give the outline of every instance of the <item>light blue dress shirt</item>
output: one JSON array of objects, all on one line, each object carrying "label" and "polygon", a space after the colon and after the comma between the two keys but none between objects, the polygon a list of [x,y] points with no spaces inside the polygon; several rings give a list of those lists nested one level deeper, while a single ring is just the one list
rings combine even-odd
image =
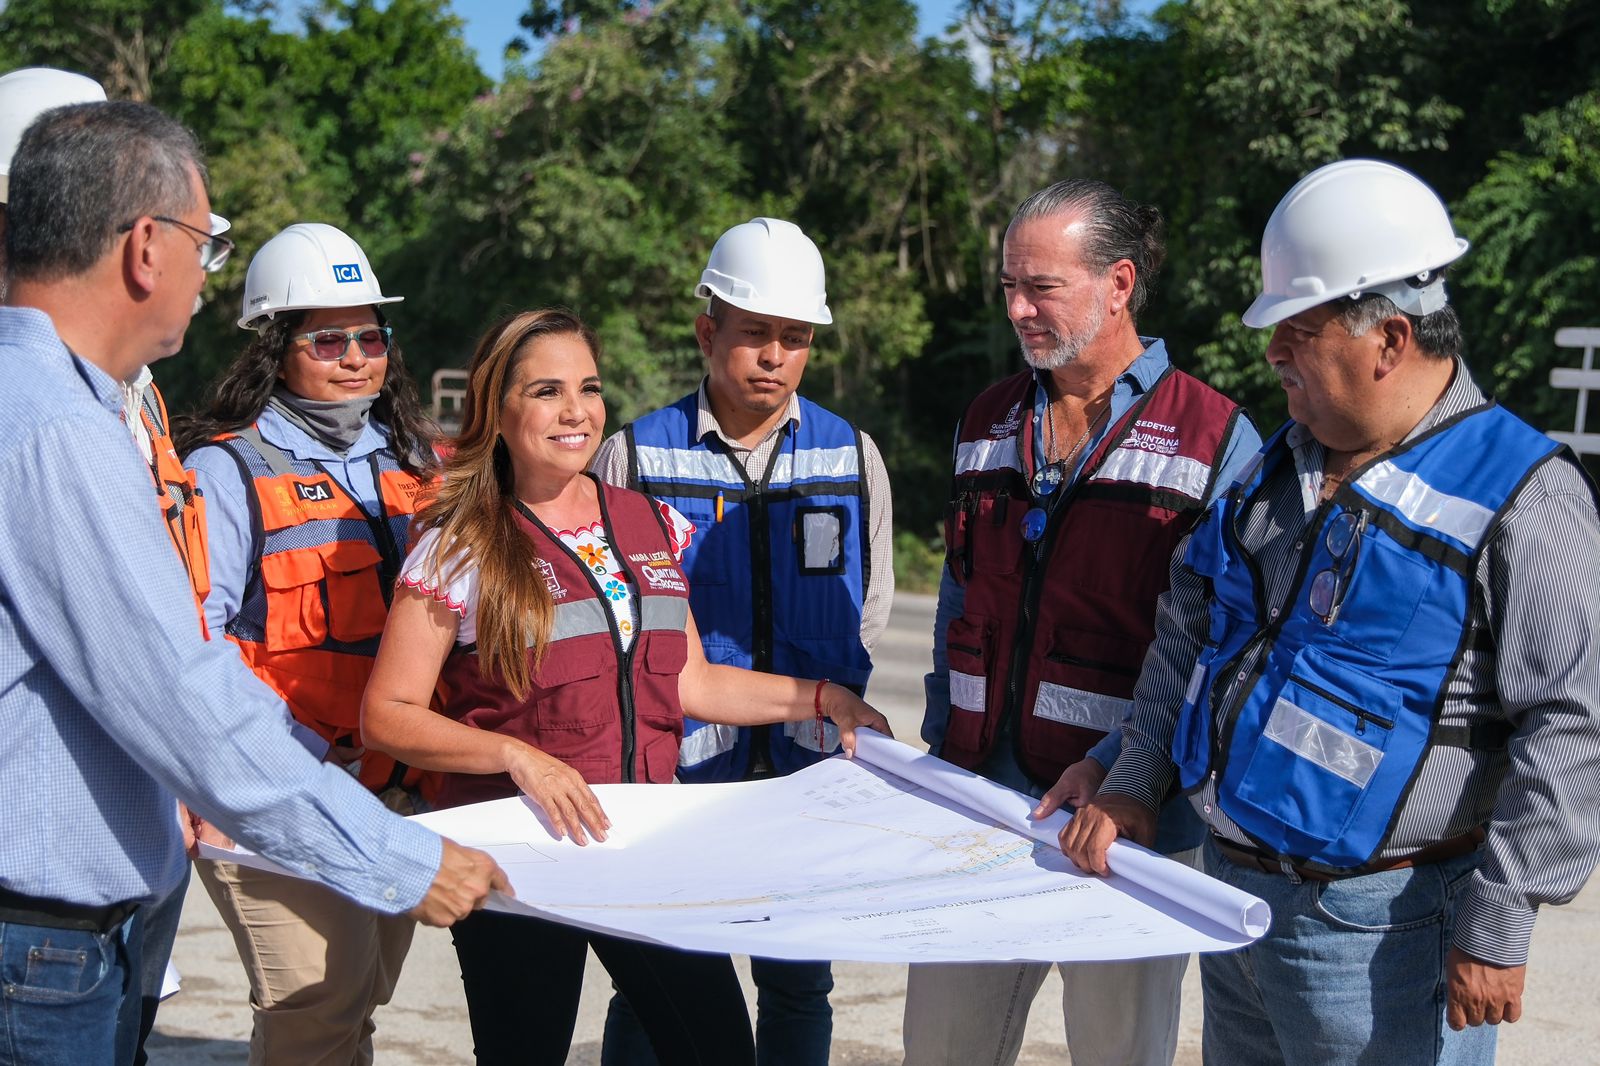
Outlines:
[{"label": "light blue dress shirt", "polygon": [[[956,582],[946,566],[941,576],[934,630],[933,671],[925,677],[926,709],[921,735],[936,755],[941,748],[949,719],[949,668],[945,640],[950,621],[964,613],[965,588]],[[1082,448],[1066,483],[1056,491],[1065,492],[1080,476],[1083,464],[1109,432],[1171,365],[1162,339],[1140,338],[1146,348],[1114,382],[1109,413]],[[1203,827],[1186,802],[1165,804],[1161,813],[1155,850],[1170,854],[1199,846],[1205,836]],[[1229,487],[1237,474],[1261,447],[1260,436],[1247,416],[1236,420],[1209,503]],[[991,779],[1038,798],[1044,791],[1034,786],[1016,760],[1013,744],[1003,737],[978,772]],[[1034,407],[1034,468],[1044,465],[1044,426],[1046,390],[1038,389]],[[1113,730],[1087,754],[1105,767],[1111,766],[1121,748],[1122,732]]]},{"label": "light blue dress shirt", "polygon": [[442,845],[437,835],[393,815],[337,766],[320,763],[289,738],[283,703],[244,667],[233,645],[200,639],[189,582],[151,499],[150,475],[120,419],[122,397],[118,382],[65,348],[48,317],[37,310],[0,308],[0,364],[7,368],[7,388],[0,391],[0,478],[7,500],[0,532],[0,775],[6,799],[0,830],[0,885],[16,892],[89,906],[165,896],[180,880],[184,859],[172,795],[244,844],[381,912],[398,913],[420,903],[438,870]]}]

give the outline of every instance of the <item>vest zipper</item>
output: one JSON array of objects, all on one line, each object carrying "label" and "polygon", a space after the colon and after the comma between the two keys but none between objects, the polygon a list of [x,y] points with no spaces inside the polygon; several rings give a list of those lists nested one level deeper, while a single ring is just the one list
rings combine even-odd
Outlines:
[{"label": "vest zipper", "polygon": [[624,650],[619,626],[602,588],[586,564],[527,507],[519,500],[513,500],[516,509],[546,535],[547,540],[571,558],[590,586],[605,618],[618,662],[617,687],[622,743],[622,783],[635,783],[637,779],[634,766],[636,743],[635,705],[633,695],[633,658],[644,639],[642,586],[628,565],[624,553],[617,544],[611,544],[612,531],[603,487],[595,480],[602,526],[614,551],[617,562],[633,586],[638,607],[640,622],[632,645]]},{"label": "vest zipper", "polygon": [[[1042,586],[1043,561],[1047,558],[1073,501],[1080,490],[1097,472],[1106,459],[1121,443],[1170,372],[1170,367],[1120,418],[1109,423],[1104,435],[1082,460],[1072,483],[1058,488],[1059,495],[1048,510],[1045,531],[1024,555],[1025,573],[1011,668],[1007,681],[1006,701],[1002,707],[998,731],[1008,720],[1013,722],[1012,737],[1013,755],[1017,765],[1031,781],[1035,776],[1028,771],[1022,736],[1021,690],[1024,683],[1035,637],[1036,609]],[[1028,437],[1020,432],[1016,438],[1020,451]],[[1023,499],[1033,502],[1033,496],[1025,487]],[[1029,474],[1024,469],[1022,483],[1026,487]],[[1021,461],[1023,466],[1031,465],[1031,455]],[[1046,787],[1056,783],[1047,780]]]},{"label": "vest zipper", "polygon": [[[1240,712],[1263,673],[1277,636],[1293,613],[1289,606],[1298,597],[1315,550],[1315,536],[1320,535],[1330,501],[1323,501],[1308,521],[1300,536],[1301,552],[1289,593],[1281,600],[1277,617],[1248,641],[1238,654],[1229,660],[1225,676],[1229,681],[1217,720],[1221,723],[1217,745],[1212,756],[1211,779],[1215,782],[1226,770],[1231,742]],[[1259,580],[1260,567],[1241,544],[1240,551],[1249,560],[1253,576],[1256,580],[1256,606],[1258,618],[1263,614],[1266,590]],[[1257,648],[1259,652],[1251,669],[1242,675],[1236,671]]]},{"label": "vest zipper", "polygon": [[[752,481],[748,471],[735,460],[732,464],[745,478],[751,492],[744,502],[748,512],[752,570],[752,669],[770,674],[774,670],[771,537],[770,524],[766,495],[779,457],[789,445],[792,422],[786,421],[781,427],[766,467],[758,482]],[[752,766],[772,766],[771,749],[771,724],[751,727],[750,761],[745,770],[747,777]]]},{"label": "vest zipper", "polygon": [[1366,710],[1344,698],[1302,677],[1291,673],[1287,679],[1347,711],[1357,719],[1356,734],[1364,734],[1368,722],[1390,731],[1394,726],[1394,721]]}]

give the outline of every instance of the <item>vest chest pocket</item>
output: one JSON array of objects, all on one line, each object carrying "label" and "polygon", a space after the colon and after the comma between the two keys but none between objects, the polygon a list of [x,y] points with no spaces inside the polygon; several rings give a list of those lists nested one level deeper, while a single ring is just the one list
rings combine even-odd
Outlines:
[{"label": "vest chest pocket", "polygon": [[680,498],[673,501],[673,506],[697,528],[680,564],[692,588],[707,585],[726,585],[729,580],[727,567],[731,558],[749,558],[749,539],[736,540],[732,533],[732,525],[717,522],[714,501],[696,498]]},{"label": "vest chest pocket", "polygon": [[387,613],[376,570],[382,558],[374,547],[364,542],[340,541],[313,549],[293,550],[266,555],[259,562],[266,603],[265,645],[272,651],[316,647],[331,639],[345,644],[375,638],[382,630]]},{"label": "vest chest pocket", "polygon": [[[608,633],[564,640],[548,649],[534,677],[536,714],[540,735],[536,743],[560,758],[584,738],[573,735],[576,730],[586,731],[615,723],[617,711],[613,673],[617,667]],[[604,684],[587,684],[603,674],[608,674]]]},{"label": "vest chest pocket", "polygon": [[353,643],[377,637],[382,631],[386,620],[387,608],[379,579],[381,556],[374,546],[366,542],[340,541],[328,546],[324,553],[329,616],[329,632],[333,639],[345,643]]},{"label": "vest chest pocket", "polygon": [[[1258,723],[1259,737],[1234,790],[1241,801],[1272,818],[1288,831],[1285,850],[1298,854],[1312,853],[1312,842],[1336,842],[1357,815],[1390,748],[1402,711],[1402,694],[1387,682],[1338,664],[1309,647],[1296,656],[1287,679]],[[1250,723],[1241,721],[1239,731],[1250,729]]]},{"label": "vest chest pocket", "polygon": [[1437,580],[1437,571],[1410,551],[1394,543],[1386,535],[1368,532],[1362,544],[1333,628],[1339,638],[1378,657],[1388,658],[1412,629],[1414,621],[1429,628],[1440,624],[1459,632],[1461,614],[1436,616],[1431,611],[1418,618],[1419,606]]},{"label": "vest chest pocket", "polygon": [[1028,500],[1014,498],[1006,494],[990,495],[986,493],[977,497],[967,528],[968,546],[973,571],[994,574],[1011,574],[1017,570],[1022,552],[1027,546],[1020,533],[1020,522],[1031,505]]}]

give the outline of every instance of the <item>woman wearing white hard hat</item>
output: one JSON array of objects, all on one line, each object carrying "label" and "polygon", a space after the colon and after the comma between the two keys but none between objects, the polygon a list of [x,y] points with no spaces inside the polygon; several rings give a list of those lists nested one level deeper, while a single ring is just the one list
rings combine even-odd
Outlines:
[{"label": "woman wearing white hard hat", "polygon": [[[176,439],[206,501],[211,586],[204,608],[211,635],[233,641],[252,670],[285,698],[303,744],[345,768],[397,810],[414,800],[415,775],[385,756],[364,749],[359,732],[360,703],[404,551],[410,517],[433,470],[430,428],[381,307],[401,299],[384,295],[362,249],[330,224],[300,223],[287,228],[258,250],[248,269],[241,326],[257,333],[213,387],[204,413],[179,425]],[[390,999],[414,930],[411,918],[370,913],[319,885],[220,862],[201,862],[197,871],[234,937],[250,979],[254,1014],[250,1062],[371,1063],[374,1009]]]}]

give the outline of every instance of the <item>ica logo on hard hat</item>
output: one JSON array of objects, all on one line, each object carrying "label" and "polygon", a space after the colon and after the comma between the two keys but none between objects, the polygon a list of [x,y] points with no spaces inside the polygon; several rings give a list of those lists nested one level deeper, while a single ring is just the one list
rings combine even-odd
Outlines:
[{"label": "ica logo on hard hat", "polygon": [[332,269],[336,282],[341,283],[359,282],[363,280],[360,266],[357,262],[347,264],[333,264]]}]

